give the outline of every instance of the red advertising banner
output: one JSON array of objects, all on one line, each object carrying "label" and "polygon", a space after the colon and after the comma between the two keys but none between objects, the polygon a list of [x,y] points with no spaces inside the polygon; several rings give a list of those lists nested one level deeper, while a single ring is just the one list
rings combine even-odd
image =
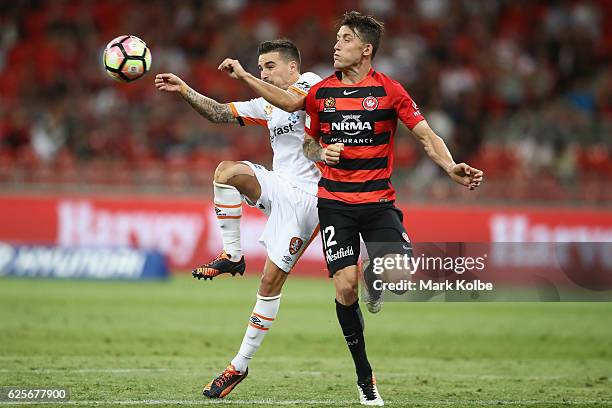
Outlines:
[{"label": "red advertising banner", "polygon": [[[0,240],[18,244],[49,244],[67,246],[133,247],[158,250],[166,255],[173,271],[185,272],[215,256],[221,248],[221,242],[210,198],[174,198],[139,196],[58,196],[5,195],[0,198]],[[405,216],[404,223],[412,240],[420,242],[612,242],[612,210],[496,207],[420,205],[399,205]],[[262,268],[266,253],[258,239],[267,218],[256,209],[245,206],[241,227],[243,248],[250,273]],[[296,267],[294,273],[326,277],[320,239],[315,239]]]}]

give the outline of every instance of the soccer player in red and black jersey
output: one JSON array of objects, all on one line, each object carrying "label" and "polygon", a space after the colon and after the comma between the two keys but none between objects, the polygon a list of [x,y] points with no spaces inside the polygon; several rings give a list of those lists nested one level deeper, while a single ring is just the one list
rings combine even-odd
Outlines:
[{"label": "soccer player in red and black jersey", "polygon": [[[445,170],[453,180],[471,190],[479,186],[483,179],[483,172],[464,163],[456,164],[442,139],[434,133],[403,86],[387,76],[372,69],[372,61],[379,46],[383,25],[373,17],[353,11],[345,14],[340,25],[334,50],[334,63],[335,73],[312,87],[305,98],[281,91],[263,83],[248,84],[269,102],[286,111],[306,109],[305,130],[309,136],[304,139],[304,154],[313,161],[321,162],[322,172],[318,192],[318,212],[327,266],[336,288],[336,313],[346,341],[355,363],[360,401],[363,405],[383,405],[366,353],[363,332],[363,320],[358,302],[358,263],[360,247],[359,236],[363,238],[371,258],[387,255],[376,244],[384,243],[395,244],[411,256],[411,244],[402,223],[403,215],[394,205],[396,194],[390,181],[393,165],[393,144],[398,118],[406,125],[423,145],[430,158]],[[374,297],[374,302],[367,303],[369,311],[377,312],[381,303]]]},{"label": "soccer player in red and black jersey", "polygon": [[403,215],[394,205],[396,194],[390,180],[393,164],[393,144],[398,118],[406,125],[423,145],[429,157],[445,170],[452,179],[470,189],[476,188],[483,180],[483,172],[464,163],[456,164],[442,139],[434,133],[411,98],[402,85],[385,75],[372,69],[371,63],[379,46],[383,25],[372,17],[355,12],[345,13],[338,32],[333,56],[335,73],[312,87],[307,95],[305,129],[310,138],[304,141],[304,153],[313,160],[324,162],[318,193],[319,218],[327,265],[336,287],[336,307],[338,319],[355,363],[361,402],[370,405],[382,405],[366,354],[363,332],[362,318],[357,299],[359,240],[360,233],[365,243],[408,243],[404,248],[410,252],[410,242],[402,224]]}]

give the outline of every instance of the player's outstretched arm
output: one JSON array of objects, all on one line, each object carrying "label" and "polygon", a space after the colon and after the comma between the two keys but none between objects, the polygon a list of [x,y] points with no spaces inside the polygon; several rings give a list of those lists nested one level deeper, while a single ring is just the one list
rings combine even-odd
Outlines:
[{"label": "player's outstretched arm", "polygon": [[227,58],[218,67],[219,70],[227,72],[232,78],[241,80],[247,84],[251,89],[271,104],[287,112],[293,112],[304,109],[306,96],[288,90],[284,90],[262,80],[245,71],[238,60]]},{"label": "player's outstretched arm", "polygon": [[483,179],[484,172],[472,167],[464,163],[455,164],[451,154],[443,140],[437,135],[433,131],[425,120],[421,120],[411,131],[423,145],[425,150],[430,158],[444,169],[451,178],[456,182],[472,190],[479,186]]},{"label": "player's outstretched arm", "polygon": [[198,113],[213,123],[239,123],[233,114],[228,104],[223,104],[205,96],[200,94],[188,86],[184,81],[174,74],[167,73],[157,74],[155,78],[155,85],[158,90],[162,91],[179,93]]}]

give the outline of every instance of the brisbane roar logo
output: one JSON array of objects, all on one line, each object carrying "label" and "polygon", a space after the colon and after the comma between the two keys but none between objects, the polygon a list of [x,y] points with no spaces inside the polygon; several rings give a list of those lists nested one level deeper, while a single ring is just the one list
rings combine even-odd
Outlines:
[{"label": "brisbane roar logo", "polygon": [[379,103],[376,97],[372,96],[367,96],[369,97],[364,98],[362,102],[362,105],[365,110],[370,111],[376,110],[378,107]]},{"label": "brisbane roar logo", "polygon": [[291,255],[294,255],[298,253],[301,248],[303,244],[303,240],[301,238],[297,237],[293,237],[290,242],[289,247],[289,251]]}]

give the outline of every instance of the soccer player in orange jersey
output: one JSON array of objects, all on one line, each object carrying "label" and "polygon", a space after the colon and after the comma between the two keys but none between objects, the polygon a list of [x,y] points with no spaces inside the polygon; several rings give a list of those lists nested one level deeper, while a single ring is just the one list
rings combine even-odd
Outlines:
[{"label": "soccer player in orange jersey", "polygon": [[[240,220],[242,213],[242,200],[262,211],[268,218],[260,242],[266,247],[267,257],[255,304],[240,348],[225,370],[203,388],[203,395],[212,398],[224,398],[248,375],[248,365],[274,322],[280,306],[281,289],[291,270],[318,231],[316,200],[317,184],[321,174],[318,166],[303,155],[302,146],[304,138],[304,112],[286,112],[272,106],[262,98],[223,104],[198,93],[174,74],[164,73],[156,76],[155,85],[161,91],[178,93],[199,113],[212,122],[260,126],[266,129],[274,153],[272,171],[248,161],[222,161],[214,173],[214,196],[215,210],[223,241],[223,252],[216,258],[193,271],[193,277],[210,279],[225,273],[244,273],[245,265],[240,243]],[[261,82],[274,88],[305,97],[309,88],[321,79],[311,72],[300,73],[300,55],[296,46],[287,39],[262,42],[257,50]],[[218,68],[236,79],[238,72],[244,77],[255,78],[239,67],[239,61],[231,60],[236,70],[226,69],[227,60]]]}]

